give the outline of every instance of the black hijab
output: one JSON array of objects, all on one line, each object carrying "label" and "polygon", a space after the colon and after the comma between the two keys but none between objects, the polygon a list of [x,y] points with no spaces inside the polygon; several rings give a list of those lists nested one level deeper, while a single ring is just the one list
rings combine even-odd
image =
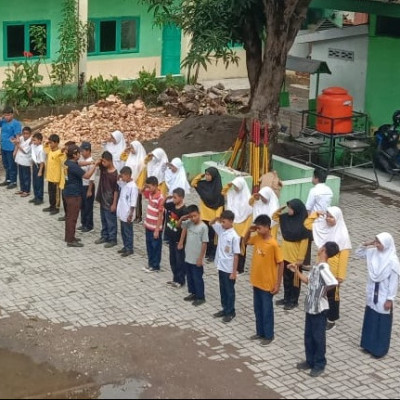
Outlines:
[{"label": "black hijab", "polygon": [[305,228],[304,223],[308,216],[308,213],[304,204],[300,199],[294,199],[286,203],[294,212],[292,216],[287,213],[282,214],[280,217],[280,226],[282,235],[284,239],[289,242],[297,242],[306,239],[310,238],[310,231]]},{"label": "black hijab", "polygon": [[224,205],[224,198],[222,194],[222,184],[221,177],[216,167],[211,167],[206,169],[206,173],[210,174],[212,176],[212,180],[210,181],[203,180],[198,183],[196,189],[201,199],[205,204],[209,208],[213,209],[217,209]]}]

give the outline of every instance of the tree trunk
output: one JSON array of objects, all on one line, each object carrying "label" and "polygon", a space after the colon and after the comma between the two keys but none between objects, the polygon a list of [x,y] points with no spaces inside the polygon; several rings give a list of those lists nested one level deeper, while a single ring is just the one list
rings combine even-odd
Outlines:
[{"label": "tree trunk", "polygon": [[[253,99],[258,82],[260,74],[262,63],[262,42],[256,27],[255,19],[253,14],[249,14],[246,19],[243,28],[244,48],[246,52],[246,60],[248,75],[250,86],[250,99]],[[248,105],[251,106],[251,103]]]},{"label": "tree trunk", "polygon": [[250,112],[252,117],[269,124],[270,128],[271,140],[276,140],[279,127],[279,119],[278,121],[280,93],[285,78],[287,55],[305,18],[309,4],[312,0],[264,0],[265,17],[267,22],[267,36],[264,46],[264,54],[259,77],[251,103],[251,107]]}]

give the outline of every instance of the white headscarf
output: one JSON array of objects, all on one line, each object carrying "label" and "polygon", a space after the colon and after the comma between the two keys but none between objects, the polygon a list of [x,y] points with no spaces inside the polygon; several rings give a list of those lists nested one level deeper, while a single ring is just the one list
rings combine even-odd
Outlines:
[{"label": "white headscarf", "polygon": [[[268,215],[272,219],[273,214],[280,208],[279,200],[272,188],[268,187],[264,187],[260,189],[258,194],[267,200],[267,203],[263,203],[262,199],[256,201],[253,205],[253,221],[260,215]],[[272,220],[271,227],[272,227],[278,224]]]},{"label": "white headscarf", "polygon": [[124,163],[121,159],[121,154],[125,151],[126,145],[125,139],[123,134],[121,131],[117,130],[112,133],[111,136],[115,139],[115,143],[111,142],[107,142],[104,148],[105,150],[110,152],[112,154],[113,158],[113,162],[116,169],[117,169],[119,173],[120,171],[124,165]]},{"label": "white headscarf", "polygon": [[134,148],[135,153],[130,152],[127,160],[125,165],[131,168],[132,172],[132,178],[135,182],[140,175],[144,167],[144,161],[146,157],[146,151],[143,146],[139,141],[133,141],[130,145],[133,150]]},{"label": "white headscarf", "polygon": [[147,165],[147,173],[148,177],[155,176],[158,180],[159,184],[165,181],[165,174],[168,162],[168,158],[164,150],[160,148],[157,148],[151,152],[153,156],[152,160],[149,161]]},{"label": "white headscarf", "polygon": [[232,181],[232,185],[234,185],[238,190],[237,192],[233,187],[228,191],[227,198],[227,209],[233,212],[235,215],[234,223],[241,223],[247,220],[253,211],[249,204],[249,200],[251,196],[250,191],[244,178],[242,177],[238,177]]},{"label": "white headscarf", "polygon": [[367,262],[369,275],[372,281],[377,282],[381,282],[388,278],[391,275],[392,271],[399,275],[400,275],[400,263],[396,251],[396,249],[393,237],[388,233],[385,232],[378,235],[377,238],[384,248],[384,250],[380,251],[376,248],[367,249]]},{"label": "white headscarf", "polygon": [[343,215],[341,209],[335,206],[333,207],[328,207],[327,212],[334,217],[336,223],[333,227],[328,225],[325,219],[317,220],[313,225],[313,237],[316,244],[319,249],[327,242],[332,241],[337,243],[340,251],[352,248],[351,242],[347,227],[344,221]]},{"label": "white headscarf", "polygon": [[171,163],[178,171],[174,172],[168,167],[165,173],[165,180],[169,191],[169,195],[172,195],[175,189],[180,188],[184,190],[186,195],[190,193],[190,186],[188,182],[186,172],[182,160],[179,158],[174,158]]}]

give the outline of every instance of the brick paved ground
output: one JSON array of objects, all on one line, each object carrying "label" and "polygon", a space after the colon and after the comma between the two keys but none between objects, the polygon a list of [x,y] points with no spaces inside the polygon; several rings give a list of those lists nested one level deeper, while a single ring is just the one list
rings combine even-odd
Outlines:
[{"label": "brick paved ground", "polygon": [[[170,279],[166,247],[163,254],[163,271],[158,274],[146,274],[141,270],[146,263],[143,229],[137,226],[135,234],[136,255],[126,261],[117,256],[116,249],[107,250],[93,244],[99,233],[98,210],[96,209],[96,232],[83,237],[85,249],[68,249],[63,242],[63,224],[42,212],[42,207],[29,206],[26,201],[3,189],[0,192],[0,306],[3,310],[3,318],[14,311],[26,317],[34,317],[65,325],[65,329],[77,329],[83,326],[133,325],[170,326],[199,331],[202,335],[199,341],[214,350],[210,358],[216,361],[226,358],[247,358],[243,362],[253,372],[260,385],[265,385],[288,398],[400,398],[400,328],[398,307],[396,311],[390,352],[383,360],[375,360],[359,350],[360,331],[363,317],[366,270],[364,263],[351,257],[348,278],[342,289],[342,317],[336,329],[328,333],[328,365],[325,374],[317,379],[309,378],[307,374],[296,371],[295,364],[304,358],[303,341],[304,313],[302,308],[289,312],[276,309],[276,340],[266,349],[247,339],[254,333],[254,318],[252,308],[252,293],[247,274],[240,276],[237,286],[237,318],[228,326],[210,317],[219,308],[218,281],[214,265],[207,265],[205,277],[207,304],[197,309],[181,300],[186,294],[185,289],[174,290],[166,287],[165,282]],[[352,191],[342,193],[341,202],[354,246],[384,230],[394,233],[399,247],[400,213],[396,195],[377,190],[375,197]],[[221,346],[212,345],[217,338]]]}]

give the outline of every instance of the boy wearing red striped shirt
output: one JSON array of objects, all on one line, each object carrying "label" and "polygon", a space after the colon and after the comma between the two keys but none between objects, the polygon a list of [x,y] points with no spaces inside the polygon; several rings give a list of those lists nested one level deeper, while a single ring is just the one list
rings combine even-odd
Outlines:
[{"label": "boy wearing red striped shirt", "polygon": [[158,179],[153,176],[146,178],[144,194],[148,200],[148,204],[144,226],[146,231],[146,243],[148,258],[148,267],[145,268],[146,272],[159,272],[160,268],[162,249],[162,236],[164,212],[164,205],[165,199],[158,187]]}]

